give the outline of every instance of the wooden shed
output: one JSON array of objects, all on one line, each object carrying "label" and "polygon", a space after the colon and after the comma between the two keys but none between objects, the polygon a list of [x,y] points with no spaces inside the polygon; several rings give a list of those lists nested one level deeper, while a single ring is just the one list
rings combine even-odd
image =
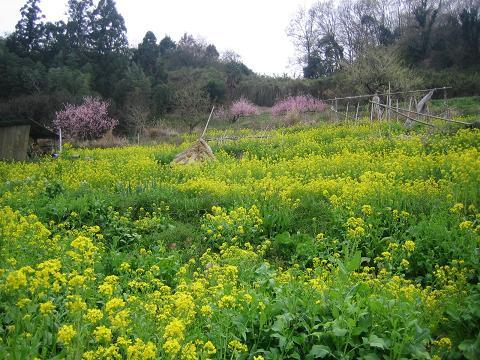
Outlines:
[{"label": "wooden shed", "polygon": [[32,120],[0,120],[0,160],[10,160],[23,161],[27,159],[27,155],[29,150],[29,146],[31,142],[35,143],[40,139],[45,139],[58,140],[58,135],[57,134],[38,123]]}]

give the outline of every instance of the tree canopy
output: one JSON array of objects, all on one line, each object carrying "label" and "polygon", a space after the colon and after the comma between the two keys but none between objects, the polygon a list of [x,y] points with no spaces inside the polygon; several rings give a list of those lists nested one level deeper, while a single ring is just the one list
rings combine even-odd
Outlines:
[{"label": "tree canopy", "polygon": [[301,8],[292,19],[287,32],[296,48],[298,63],[302,66],[305,78],[315,78],[328,76],[350,66],[358,61],[362,62],[367,52],[374,52],[381,47],[395,49],[395,56],[407,66],[430,69],[443,69],[455,66],[462,68],[480,65],[479,55],[480,47],[480,21],[478,1],[466,0],[376,0],[372,1],[360,0],[343,0],[335,2],[330,0],[317,2],[309,8]]},{"label": "tree canopy", "polygon": [[[110,102],[109,110],[118,121],[117,131],[135,133],[148,122],[170,114],[197,119],[213,105],[231,103],[243,97],[260,106],[272,106],[277,100],[297,95],[328,96],[352,95],[359,91],[378,91],[391,84],[394,89],[416,86],[441,86],[455,83],[455,94],[471,94],[480,91],[480,4],[473,0],[362,0],[318,1],[308,8],[300,8],[288,25],[287,34],[297,48],[297,60],[303,71],[304,79],[259,76],[245,65],[238,54],[231,50],[220,53],[215,45],[186,33],[179,39],[173,39],[167,34],[158,35],[149,30],[138,45],[133,47],[128,44],[126,25],[113,0],[67,0],[66,21],[48,22],[43,15],[39,0],[26,0],[14,31],[0,41],[0,118],[29,118],[48,125],[65,103],[80,104],[85,96],[100,97]],[[190,95],[196,104],[183,104]]]},{"label": "tree canopy", "polygon": [[[110,109],[119,120],[118,131],[136,131],[140,123],[169,112],[185,113],[190,106],[180,106],[178,98],[184,95],[183,87],[187,84],[193,89],[198,102],[208,104],[197,108],[206,109],[213,103],[223,102],[236,96],[228,92],[243,78],[254,73],[239,60],[223,62],[215,45],[207,43],[186,33],[177,41],[166,35],[159,41],[153,31],[148,31],[138,46],[131,48],[128,43],[126,26],[123,17],[118,11],[114,0],[86,1],[68,0],[66,12],[67,22],[46,22],[41,10],[39,0],[28,0],[22,8],[15,31],[5,38],[0,38],[0,114],[10,118],[24,116],[25,112],[19,110],[20,107],[42,107],[31,112],[34,119],[47,124],[51,122],[54,114],[65,101],[74,104],[80,104],[84,96],[100,96],[111,101]],[[191,116],[198,117],[198,109]]]}]

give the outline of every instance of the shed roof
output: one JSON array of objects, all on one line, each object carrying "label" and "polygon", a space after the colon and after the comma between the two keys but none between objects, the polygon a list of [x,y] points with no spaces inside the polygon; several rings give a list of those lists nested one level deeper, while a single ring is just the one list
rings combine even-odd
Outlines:
[{"label": "shed roof", "polygon": [[41,124],[33,120],[29,119],[23,120],[0,120],[0,127],[9,127],[25,125],[30,125],[30,137],[37,139],[57,139],[58,135]]}]

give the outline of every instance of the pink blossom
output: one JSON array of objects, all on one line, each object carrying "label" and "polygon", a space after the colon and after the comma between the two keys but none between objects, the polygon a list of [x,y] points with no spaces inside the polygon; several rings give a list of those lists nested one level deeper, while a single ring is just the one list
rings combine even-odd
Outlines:
[{"label": "pink blossom", "polygon": [[291,96],[278,102],[272,107],[271,111],[274,116],[278,116],[286,113],[295,111],[300,113],[309,112],[319,112],[324,110],[326,106],[321,100],[318,100],[309,95],[302,95],[300,96]]},{"label": "pink blossom", "polygon": [[97,98],[89,97],[84,97],[84,101],[82,105],[65,104],[65,109],[57,112],[53,123],[56,128],[62,130],[63,135],[67,138],[84,139],[88,139],[100,137],[109,130],[114,128],[118,123],[118,121],[108,116],[108,110],[109,102]]},{"label": "pink blossom", "polygon": [[233,117],[247,116],[252,115],[256,115],[260,114],[256,106],[246,99],[243,97],[233,103],[230,109],[230,112]]},{"label": "pink blossom", "polygon": [[219,106],[221,107],[216,108],[213,115],[214,119],[224,120],[227,119],[228,115],[229,115],[228,110],[226,110],[223,106]]}]

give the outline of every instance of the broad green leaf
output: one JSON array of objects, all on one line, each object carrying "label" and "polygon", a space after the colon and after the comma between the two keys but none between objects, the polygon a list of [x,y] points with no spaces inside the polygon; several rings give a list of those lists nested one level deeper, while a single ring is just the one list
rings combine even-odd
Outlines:
[{"label": "broad green leaf", "polygon": [[388,348],[386,341],[382,338],[381,338],[374,334],[371,334],[367,340],[367,338],[363,338],[364,340],[364,342],[368,343],[369,346],[378,348],[383,349]]},{"label": "broad green leaf", "polygon": [[380,358],[374,353],[370,353],[365,355],[362,357],[362,360],[379,360]]},{"label": "broad green leaf", "polygon": [[477,337],[476,341],[472,339],[464,340],[461,344],[460,342],[459,348],[462,352],[464,357],[469,360],[478,359],[480,358],[480,333]]},{"label": "broad green leaf", "polygon": [[335,327],[333,329],[333,334],[338,337],[342,337],[346,335],[348,331],[347,329]]},{"label": "broad green leaf", "polygon": [[331,353],[330,349],[328,346],[322,345],[314,345],[308,355],[311,356],[313,356],[313,358],[323,358]]},{"label": "broad green leaf", "polygon": [[354,255],[346,264],[346,269],[350,272],[356,270],[360,267],[361,263],[361,259],[362,259],[360,250],[359,252],[358,250]]},{"label": "broad green leaf", "polygon": [[284,348],[284,347],[286,343],[287,338],[286,337],[281,335],[282,334],[275,333],[270,336],[277,338],[279,342],[279,348]]}]

